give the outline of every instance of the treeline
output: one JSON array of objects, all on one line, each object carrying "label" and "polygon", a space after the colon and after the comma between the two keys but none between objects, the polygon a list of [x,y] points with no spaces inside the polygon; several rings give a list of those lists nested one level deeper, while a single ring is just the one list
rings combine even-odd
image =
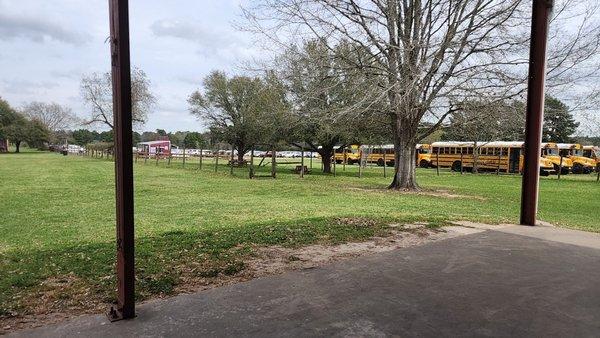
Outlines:
[{"label": "treeline", "polygon": [[51,138],[51,132],[43,120],[34,116],[27,116],[24,112],[19,112],[11,107],[8,102],[0,98],[0,152],[7,152],[8,140],[15,146],[15,152],[19,154],[22,143],[26,143],[29,147],[42,149],[46,147]]}]

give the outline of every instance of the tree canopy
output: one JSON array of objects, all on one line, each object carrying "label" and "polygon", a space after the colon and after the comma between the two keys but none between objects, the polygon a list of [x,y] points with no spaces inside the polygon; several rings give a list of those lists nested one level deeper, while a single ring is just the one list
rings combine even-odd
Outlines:
[{"label": "tree canopy", "polygon": [[576,122],[568,106],[557,98],[547,95],[545,99],[544,121],[543,130],[543,141],[547,142],[568,143],[573,141],[573,135],[579,126],[579,122]]},{"label": "tree canopy", "polygon": [[264,141],[266,135],[274,136],[266,132],[270,122],[278,116],[274,113],[280,109],[282,101],[281,92],[272,81],[267,78],[243,76],[228,77],[224,72],[215,71],[205,78],[203,85],[203,91],[196,91],[189,97],[190,112],[202,120],[214,136],[220,140],[231,144],[238,152],[238,160],[242,160],[245,153],[256,145]]}]

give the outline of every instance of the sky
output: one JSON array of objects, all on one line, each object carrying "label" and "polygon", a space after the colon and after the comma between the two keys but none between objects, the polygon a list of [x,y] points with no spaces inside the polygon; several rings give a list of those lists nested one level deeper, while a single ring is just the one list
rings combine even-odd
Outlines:
[{"label": "sky", "polygon": [[[263,58],[269,55],[255,45],[254,37],[235,28],[234,22],[242,22],[240,7],[246,0],[130,0],[131,59],[133,64],[145,71],[152,84],[151,89],[158,100],[146,123],[139,131],[162,129],[169,131],[203,131],[204,125],[188,112],[187,98],[194,91],[201,88],[202,79],[213,70],[223,70],[230,74],[241,72],[245,62]],[[83,75],[95,72],[106,72],[110,70],[110,56],[109,45],[106,41],[109,34],[108,0],[0,0],[0,96],[13,106],[19,108],[32,101],[56,102],[69,108],[82,119],[90,115],[80,95],[80,83]],[[576,114],[576,118],[582,123],[581,132],[588,134],[588,119]],[[594,128],[598,128],[596,120],[592,119]]]},{"label": "sky", "polygon": [[[199,131],[203,129],[202,124],[188,112],[187,98],[193,91],[200,89],[202,80],[211,70],[223,70],[230,73],[236,72],[243,62],[259,57],[250,35],[235,28],[234,22],[240,19],[242,0],[130,0],[131,63],[146,72],[152,84],[151,89],[157,98],[157,103],[143,130],[164,129],[168,131],[186,130]],[[69,107],[80,117],[88,117],[88,112],[81,98],[79,86],[83,74],[110,71],[110,47],[106,40],[109,35],[108,0],[0,0],[0,96],[13,106],[18,108],[31,101],[55,102]]]}]

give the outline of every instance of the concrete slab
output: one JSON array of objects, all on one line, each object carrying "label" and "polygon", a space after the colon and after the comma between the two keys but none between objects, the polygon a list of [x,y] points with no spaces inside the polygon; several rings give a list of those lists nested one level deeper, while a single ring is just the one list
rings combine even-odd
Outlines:
[{"label": "concrete slab", "polygon": [[522,226],[516,225],[514,226],[504,227],[497,229],[497,231],[531,237],[545,240],[597,249],[600,249],[600,234],[568,229],[545,225],[531,226]]},{"label": "concrete slab", "polygon": [[600,250],[497,231],[485,231],[434,243],[373,255],[320,268],[283,274],[190,295],[182,295],[169,299],[150,302],[139,306],[138,319],[109,324],[103,316],[86,316],[63,324],[13,334],[26,337],[107,337],[159,336],[174,337],[209,336],[247,336],[264,337],[279,336],[503,336],[585,337],[599,336],[600,330]]}]

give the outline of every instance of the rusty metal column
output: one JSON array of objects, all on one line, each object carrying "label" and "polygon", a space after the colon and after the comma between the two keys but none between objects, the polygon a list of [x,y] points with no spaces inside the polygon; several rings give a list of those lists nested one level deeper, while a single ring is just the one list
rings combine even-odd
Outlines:
[{"label": "rusty metal column", "polygon": [[128,0],[109,0],[112,77],[113,97],[114,132],[116,155],[115,167],[116,193],[117,278],[118,282],[118,299],[116,308],[112,307],[108,315],[111,321],[135,317],[134,281],[135,277],[134,264],[134,204],[133,181],[132,138],[132,113],[131,90],[130,60],[129,37]]},{"label": "rusty metal column", "polygon": [[540,157],[543,121],[544,97],[546,62],[546,50],[548,26],[554,0],[533,0],[530,54],[526,116],[524,164],[524,171],[522,183],[521,212],[520,224],[534,226],[536,221],[538,202],[539,175],[540,167],[539,161]]}]

